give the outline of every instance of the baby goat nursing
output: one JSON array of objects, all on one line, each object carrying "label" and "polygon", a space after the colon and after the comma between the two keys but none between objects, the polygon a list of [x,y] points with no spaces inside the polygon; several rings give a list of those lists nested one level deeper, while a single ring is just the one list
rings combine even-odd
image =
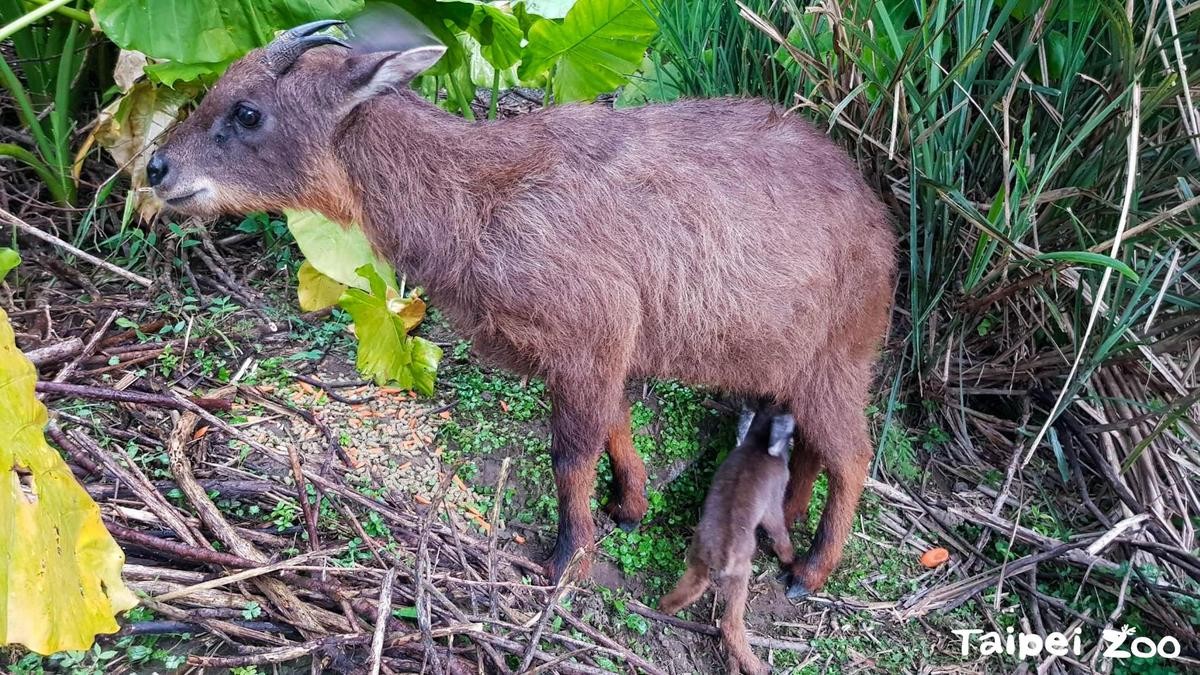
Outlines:
[{"label": "baby goat nursing", "polygon": [[793,550],[783,509],[784,495],[789,476],[786,457],[792,430],[792,419],[787,416],[774,416],[764,409],[753,415],[743,439],[718,469],[705,501],[703,514],[687,554],[687,570],[675,588],[659,603],[663,612],[673,614],[693,603],[714,580],[726,606],[721,622],[722,639],[728,652],[728,669],[732,674],[742,670],[756,675],[770,670],[750,651],[745,634],[744,615],[752,560],[756,551],[756,529],[761,525],[770,538],[780,563],[786,567],[793,563]]},{"label": "baby goat nursing", "polygon": [[894,237],[884,209],[845,154],[813,126],[760,100],[695,100],[616,111],[600,105],[563,105],[496,122],[470,122],[450,115],[410,91],[409,81],[437,60],[443,49],[428,47],[405,52],[352,53],[313,33],[327,23],[293,30],[236,63],[150,160],[147,177],[158,195],[176,210],[201,215],[296,208],[316,210],[339,222],[359,224],[377,252],[417,284],[481,353],[515,372],[544,378],[552,403],[550,452],[558,493],[559,533],[547,569],[556,580],[577,550],[594,545],[594,525],[590,507],[599,455],[608,449],[615,479],[608,508],[615,521],[630,526],[646,515],[645,469],[631,442],[625,387],[630,378],[668,378],[781,402],[793,413],[805,439],[793,455],[786,521],[798,515],[820,470],[829,473],[828,501],[811,549],[796,566],[798,582],[810,592],[820,588],[841,556],[872,452],[863,410],[891,303]]}]

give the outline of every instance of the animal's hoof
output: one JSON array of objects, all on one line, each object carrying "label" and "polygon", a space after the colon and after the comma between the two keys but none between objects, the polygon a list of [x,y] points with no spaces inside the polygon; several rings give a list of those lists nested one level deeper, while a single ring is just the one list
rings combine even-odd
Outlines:
[{"label": "animal's hoof", "polygon": [[641,499],[614,499],[605,504],[604,511],[623,531],[630,532],[636,529],[644,517],[648,509],[648,504],[643,496]]},{"label": "animal's hoof", "polygon": [[564,575],[569,573],[572,580],[586,579],[590,572],[590,555],[586,549],[577,551],[560,550],[556,547],[550,558],[545,561],[542,566],[545,575],[551,584],[558,585],[563,579]]},{"label": "animal's hoof", "polygon": [[810,590],[799,580],[793,578],[787,587],[786,596],[788,599],[793,600],[803,599],[811,594]]}]

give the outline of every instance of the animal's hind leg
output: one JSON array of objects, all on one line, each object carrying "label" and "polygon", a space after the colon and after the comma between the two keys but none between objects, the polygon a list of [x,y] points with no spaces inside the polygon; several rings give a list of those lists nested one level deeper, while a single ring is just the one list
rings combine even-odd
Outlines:
[{"label": "animal's hind leg", "polygon": [[695,602],[704,592],[710,584],[710,572],[707,565],[697,560],[691,560],[687,569],[672,591],[661,599],[659,605],[661,611],[667,614],[674,614]]},{"label": "animal's hind leg", "polygon": [[815,480],[822,468],[820,459],[802,436],[803,432],[795,437],[789,463],[790,476],[784,499],[784,518],[789,527],[794,525],[797,520],[807,515]]},{"label": "animal's hind leg", "polygon": [[743,573],[730,574],[722,577],[719,582],[721,593],[725,600],[725,608],[720,625],[723,642],[730,655],[729,670],[736,673],[735,666],[739,666],[746,672],[755,675],[764,675],[770,671],[769,667],[754,655],[748,644],[745,627],[745,608],[748,597],[748,588],[749,562]]},{"label": "animal's hind leg", "polygon": [[632,530],[644,517],[649,506],[645,496],[647,474],[643,461],[632,444],[629,407],[627,400],[624,404],[624,414],[611,428],[607,441],[607,450],[611,463],[613,475],[610,498],[604,508],[606,512],[618,525],[627,531]]},{"label": "animal's hind leg", "polygon": [[808,403],[796,407],[797,418],[804,433],[804,440],[825,467],[829,478],[828,498],[810,550],[794,564],[791,585],[788,590],[788,597],[801,597],[820,589],[839,562],[852,527],[855,513],[873,452],[862,403],[865,398],[848,393],[838,397],[836,389],[830,388],[824,397],[819,397],[822,407]]},{"label": "animal's hind leg", "polygon": [[778,558],[781,565],[788,567],[794,562],[794,550],[781,508],[776,506],[765,514],[761,525],[771,539],[774,552]]}]

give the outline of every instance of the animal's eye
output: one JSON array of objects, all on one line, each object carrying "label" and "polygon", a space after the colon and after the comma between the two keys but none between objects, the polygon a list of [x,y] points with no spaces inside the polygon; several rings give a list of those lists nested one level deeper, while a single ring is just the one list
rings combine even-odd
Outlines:
[{"label": "animal's eye", "polygon": [[234,116],[238,124],[244,128],[251,129],[258,127],[261,123],[262,119],[262,114],[254,108],[244,103],[238,103],[234,111]]}]

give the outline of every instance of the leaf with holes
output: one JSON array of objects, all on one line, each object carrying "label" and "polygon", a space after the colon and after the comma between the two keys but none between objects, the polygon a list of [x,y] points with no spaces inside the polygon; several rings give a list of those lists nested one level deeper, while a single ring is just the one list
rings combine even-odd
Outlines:
[{"label": "leaf with holes", "polygon": [[42,430],[47,421],[46,409],[34,396],[36,370],[15,345],[13,331],[4,310],[0,310],[0,644],[21,644],[38,654],[90,649],[97,634],[115,632],[119,627],[113,616],[138,604],[136,599],[120,578],[124,555],[102,524],[99,507],[82,488],[56,451],[46,443]]},{"label": "leaf with holes", "polygon": [[552,70],[551,86],[556,102],[590,100],[601,93],[613,90],[624,82],[641,64],[650,41],[657,31],[657,25],[642,0],[578,0],[570,9],[561,23],[548,19],[537,20],[529,29],[527,52],[519,70],[523,80],[530,80]]},{"label": "leaf with holes", "polygon": [[403,297],[394,289],[386,286],[372,266],[364,265],[357,272],[369,281],[370,292],[355,287],[348,289],[338,304],[351,315],[359,343],[357,365],[359,371],[380,385],[394,382],[402,387],[419,391],[426,395],[432,395],[437,368],[443,351],[437,346],[421,337],[407,335],[423,318],[426,304],[414,293]]}]

